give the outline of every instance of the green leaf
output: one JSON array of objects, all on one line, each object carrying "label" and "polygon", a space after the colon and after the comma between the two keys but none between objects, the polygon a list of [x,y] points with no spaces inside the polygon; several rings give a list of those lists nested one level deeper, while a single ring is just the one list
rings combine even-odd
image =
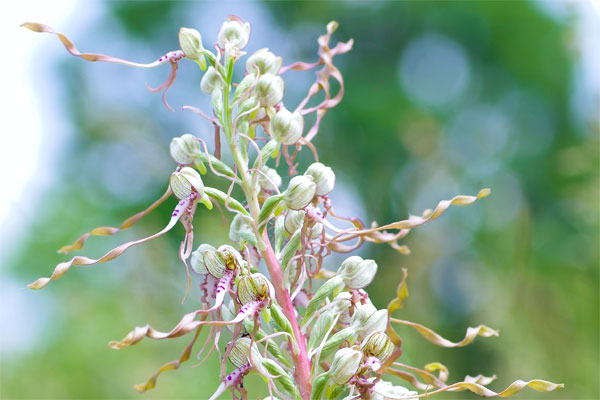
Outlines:
[{"label": "green leaf", "polygon": [[[259,226],[271,216],[275,208],[284,197],[283,195],[275,195],[268,198],[264,203],[261,209],[259,214],[258,221]],[[266,227],[266,223],[261,229],[261,232]]]}]

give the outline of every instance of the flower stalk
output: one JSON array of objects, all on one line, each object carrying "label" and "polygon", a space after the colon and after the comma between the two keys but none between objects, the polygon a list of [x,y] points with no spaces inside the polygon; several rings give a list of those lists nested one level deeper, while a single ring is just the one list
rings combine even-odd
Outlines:
[{"label": "flower stalk", "polygon": [[[464,339],[454,343],[421,324],[392,317],[392,313],[400,309],[408,295],[405,270],[396,294],[387,308],[377,309],[365,289],[377,276],[377,262],[351,254],[336,270],[325,270],[324,259],[333,252],[350,253],[366,242],[387,244],[404,255],[410,251],[398,242],[413,229],[439,217],[451,206],[465,206],[489,195],[490,189],[483,189],[475,196],[459,196],[440,202],[432,211],[380,226],[374,223],[367,226],[357,219],[338,216],[328,195],[334,190],[336,178],[332,168],[321,163],[312,141],[326,112],[340,103],[344,92],[344,80],[332,60],[352,48],[353,40],[329,46],[337,22],[329,22],[326,33],[319,37],[319,61],[311,63],[298,62],[282,67],[282,59],[264,48],[251,55],[245,63],[246,74],[239,83],[233,82],[234,67],[249,40],[250,24],[232,15],[220,29],[214,53],[205,48],[199,31],[182,27],[179,38],[181,48],[145,65],[95,53],[80,53],[70,40],[46,25],[31,23],[22,25],[32,31],[56,34],[70,54],[88,61],[109,62],[150,69],[168,63],[172,71],[158,90],[162,90],[164,105],[166,91],[174,82],[179,61],[190,60],[206,71],[199,86],[204,93],[211,95],[214,118],[194,106],[185,106],[214,125],[216,151],[211,155],[204,140],[188,133],[172,141],[169,154],[178,165],[168,180],[169,188],[159,200],[117,227],[99,227],[81,236],[72,245],[61,248],[62,253],[80,250],[90,235],[112,235],[129,228],[172,195],[179,201],[163,231],[120,245],[97,259],[79,256],[58,264],[50,277],[40,278],[29,286],[38,290],[64,275],[73,266],[88,266],[116,259],[130,247],[156,239],[181,222],[186,231],[178,254],[188,273],[186,296],[191,287],[190,269],[202,279],[198,295],[203,308],[185,314],[169,332],[158,331],[149,325],[134,328],[121,340],[108,343],[113,350],[132,346],[144,339],[164,340],[196,333],[179,358],[163,365],[143,384],[134,386],[140,393],[154,387],[161,372],[179,368],[189,357],[202,327],[211,326],[208,338],[197,357],[209,346],[205,361],[215,349],[221,356],[221,332],[228,329],[232,337],[221,358],[220,382],[211,400],[230,390],[235,398],[249,396],[243,386],[244,376],[256,372],[266,379],[269,396],[295,400],[324,399],[413,399],[447,391],[469,390],[483,396],[516,394],[527,386],[539,391],[551,391],[563,386],[542,380],[516,381],[499,394],[485,387],[494,380],[480,375],[447,385],[448,369],[437,361],[421,369],[397,362],[402,355],[402,340],[392,325],[410,326],[436,346],[463,347],[479,337],[498,336],[498,332],[484,325],[468,329]],[[202,243],[193,252],[194,214],[199,203],[211,211],[214,205],[234,214],[228,235],[234,245]],[[284,80],[280,75],[287,71],[305,71],[318,68],[316,81],[292,113],[284,104]],[[299,175],[295,158],[307,146],[315,161]],[[230,185],[226,192],[205,185],[201,176],[210,172]],[[383,380],[386,374],[401,377],[422,394]],[[283,160],[291,178],[285,191],[280,191],[281,179],[277,170]],[[233,158],[233,167],[221,160],[221,132]],[[314,123],[305,133],[304,116],[315,113]],[[235,184],[240,186],[245,198],[236,200],[232,195]],[[322,92],[324,97],[316,106],[306,107],[312,98]],[[336,94],[331,90],[331,79],[340,85]],[[250,165],[249,150],[256,150],[256,159]],[[267,165],[275,157],[275,165]]]}]

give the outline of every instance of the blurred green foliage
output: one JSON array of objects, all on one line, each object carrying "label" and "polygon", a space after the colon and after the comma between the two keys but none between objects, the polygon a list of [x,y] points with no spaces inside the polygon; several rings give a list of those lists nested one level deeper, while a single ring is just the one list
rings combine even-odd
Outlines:
[{"label": "blurred green foliage", "polygon": [[[462,338],[466,327],[482,323],[500,330],[500,338],[481,339],[464,349],[438,349],[407,328],[398,330],[404,339],[403,362],[419,366],[438,360],[449,367],[451,381],[479,373],[499,376],[491,387],[500,390],[514,380],[539,378],[567,384],[564,390],[546,395],[527,390],[520,398],[599,398],[598,150],[597,127],[576,121],[571,105],[575,59],[572,48],[574,19],[549,17],[535,2],[275,2],[253,3],[135,2],[105,2],[106,14],[98,16],[83,37],[71,38],[91,49],[103,42],[104,26],[117,27],[110,37],[119,41],[117,49],[144,45],[134,56],[150,59],[176,47],[178,26],[199,28],[209,48],[221,21],[231,12],[251,22],[258,35],[267,35],[268,43],[250,42],[255,47],[285,48],[284,63],[315,60],[316,38],[330,19],[340,21],[337,40],[356,39],[353,51],[337,60],[346,82],[344,102],[326,116],[316,142],[322,161],[333,167],[346,189],[346,201],[365,208],[363,216],[381,223],[406,218],[457,194],[475,194],[479,188],[491,186],[493,196],[473,206],[451,210],[439,220],[410,234],[406,241],[413,253],[405,257],[386,247],[368,247],[365,254],[377,260],[381,271],[369,291],[377,307],[387,305],[400,278],[400,266],[409,267],[409,297],[399,316],[429,326],[450,339]],[[181,306],[186,277],[175,253],[181,228],[108,264],[77,269],[40,292],[19,292],[19,298],[36,297],[35,303],[14,324],[32,330],[32,320],[43,321],[30,350],[2,357],[1,398],[127,398],[137,396],[131,385],[142,381],[163,363],[178,357],[188,339],[165,342],[146,341],[122,352],[108,349],[106,342],[123,337],[132,327],[147,323],[166,330],[199,303],[193,298]],[[10,263],[13,276],[22,285],[48,273],[55,264],[65,259],[54,251],[96,225],[115,225],[158,198],[174,165],[168,155],[169,138],[187,132],[210,137],[212,127],[199,127],[205,122],[182,112],[171,115],[160,103],[159,96],[144,93],[143,81],[159,82],[159,72],[128,71],[124,67],[89,64],[65,56],[57,70],[76,132],[57,171],[61,184],[50,190],[29,229],[31,234]],[[202,367],[192,369],[193,359],[176,372],[162,374],[156,389],[143,395],[149,398],[207,398],[216,386],[216,356]],[[168,218],[171,202],[117,237],[91,239],[84,254],[97,255],[121,242],[158,231]],[[198,102],[200,72],[184,64],[168,99],[177,106]],[[219,215],[202,211],[196,217],[196,241],[217,245],[228,240]],[[437,60],[435,50],[451,57],[447,65],[434,65],[420,75],[410,69],[410,52]],[[309,86],[294,89],[287,72],[290,104]],[[463,84],[439,76],[448,70],[463,73]],[[257,391],[258,378],[249,378],[251,399],[263,394]],[[468,393],[443,395],[447,398],[475,398]],[[430,79],[448,87],[427,88]],[[199,23],[212,20],[213,33]],[[422,80],[405,82],[410,75]],[[223,185],[209,179],[207,185]],[[439,100],[445,92],[450,100]]]}]

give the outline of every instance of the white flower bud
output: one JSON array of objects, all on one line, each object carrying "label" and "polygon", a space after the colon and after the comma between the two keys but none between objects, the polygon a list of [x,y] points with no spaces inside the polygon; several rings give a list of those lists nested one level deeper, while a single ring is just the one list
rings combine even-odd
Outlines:
[{"label": "white flower bud", "polygon": [[331,366],[329,370],[331,380],[337,384],[342,385],[348,382],[357,372],[362,358],[362,354],[360,351],[349,348],[342,348],[335,353]]},{"label": "white flower bud", "polygon": [[299,229],[302,227],[306,213],[302,210],[289,210],[286,214],[284,221],[284,225],[287,232],[291,234],[295,233]]},{"label": "white flower bud", "polygon": [[276,76],[270,73],[266,73],[258,79],[255,89],[261,105],[266,106],[274,106],[279,103],[280,103],[283,98],[284,92],[284,81],[280,76]]},{"label": "white flower bud", "polygon": [[373,392],[368,399],[371,400],[394,400],[400,398],[408,400],[413,399],[417,399],[418,393],[401,386],[395,386],[390,382],[381,380],[375,384]]},{"label": "white flower bud", "polygon": [[214,252],[216,255],[216,249],[212,246],[208,244],[201,244],[191,255],[190,265],[193,271],[201,275],[208,273],[208,270],[206,265],[205,258],[207,252]]},{"label": "white flower bud", "polygon": [[236,20],[229,20],[224,22],[219,31],[217,43],[221,49],[227,50],[234,47],[241,51],[248,43],[251,28],[249,22],[243,23]]},{"label": "white flower bud", "polygon": [[380,360],[384,360],[391,355],[394,349],[394,345],[390,338],[382,331],[375,331],[365,338],[361,346],[361,350],[365,356],[370,357],[374,357]]},{"label": "white flower bud", "polygon": [[353,315],[352,324],[355,327],[359,337],[363,338],[376,331],[385,331],[387,327],[388,317],[387,309],[377,310],[372,304],[366,303],[368,304],[362,304],[357,307]]},{"label": "white flower bud", "polygon": [[310,165],[306,171],[304,175],[309,175],[313,177],[315,182],[317,186],[316,193],[317,195],[322,196],[329,194],[333,190],[335,183],[335,175],[331,168],[326,166],[321,163],[317,162]]},{"label": "white flower bud", "polygon": [[185,134],[180,137],[173,138],[170,144],[170,155],[179,165],[190,165],[194,164],[198,161],[197,157],[201,152],[200,144],[192,134]]},{"label": "white flower bud", "polygon": [[229,239],[233,242],[239,242],[250,235],[253,235],[252,220],[251,218],[245,215],[241,214],[236,214],[230,226]]},{"label": "white flower bud", "polygon": [[274,294],[274,288],[268,279],[263,274],[255,273],[248,276],[242,277],[238,283],[237,288],[237,292],[238,298],[241,304],[247,304],[253,301],[266,301],[269,308]]},{"label": "white flower bud", "polygon": [[[286,231],[292,234],[302,227],[304,220],[306,212],[302,210],[288,210],[284,220],[284,224]],[[307,227],[307,236],[313,239],[317,238],[321,233],[323,229],[322,223],[317,222]]]},{"label": "white flower bud", "polygon": [[352,289],[361,289],[369,285],[375,277],[378,267],[374,260],[365,260],[358,256],[350,256],[343,262],[338,270],[338,274],[342,277],[346,286]]},{"label": "white flower bud", "polygon": [[311,177],[300,175],[291,179],[288,185],[288,187],[284,194],[285,195],[284,200],[288,208],[295,210],[301,210],[310,204],[315,194],[316,186]]},{"label": "white flower bud", "polygon": [[287,145],[291,145],[297,142],[302,136],[304,125],[304,120],[301,114],[298,111],[293,113],[289,111],[283,106],[275,115],[273,119],[271,120],[269,128],[270,133],[273,139],[282,144]]},{"label": "white flower bud", "polygon": [[204,186],[199,173],[195,169],[188,167],[184,167],[179,171],[172,173],[170,179],[170,187],[176,197],[180,199],[184,199],[190,196],[193,191],[197,192],[200,198],[204,196]]},{"label": "white flower bud", "polygon": [[202,43],[201,35],[197,30],[188,28],[182,27],[179,32],[179,41],[181,49],[184,53],[187,58],[198,62],[202,69],[206,69],[206,60],[203,54],[204,49]]},{"label": "white flower bud", "polygon": [[276,56],[266,48],[264,48],[257,51],[248,58],[246,64],[246,69],[248,73],[255,73],[257,67],[259,74],[270,73],[274,75],[277,75],[282,63],[282,58]]},{"label": "white flower bud", "polygon": [[224,87],[225,83],[221,75],[216,71],[214,67],[210,66],[204,74],[200,84],[200,87],[203,93],[209,94],[213,93],[215,90],[220,89]]},{"label": "white flower bud", "polygon": [[281,186],[282,182],[281,178],[275,169],[265,166],[260,170],[267,176],[263,176],[263,174],[259,174],[258,181],[261,188],[268,191],[274,191]]}]

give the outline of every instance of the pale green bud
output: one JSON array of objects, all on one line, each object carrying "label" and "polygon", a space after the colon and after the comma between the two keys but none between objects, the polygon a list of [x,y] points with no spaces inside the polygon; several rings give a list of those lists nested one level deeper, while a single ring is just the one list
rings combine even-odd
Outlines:
[{"label": "pale green bud", "polygon": [[218,250],[211,246],[206,245],[202,245],[192,254],[196,253],[199,269],[201,272],[201,263],[203,264],[204,268],[209,273],[214,277],[218,279],[222,278],[227,270],[227,268],[223,259],[219,254]]},{"label": "pale green bud", "polygon": [[264,368],[262,355],[261,355],[257,345],[248,337],[243,337],[236,340],[230,351],[229,358],[230,362],[235,366],[239,368],[251,363],[255,367],[258,372],[264,376],[269,376],[268,371]]},{"label": "pale green bud", "polygon": [[342,277],[346,286],[352,289],[361,289],[369,285],[373,280],[376,274],[378,267],[374,260],[365,260],[358,256],[350,256],[343,262],[338,270],[338,274]]},{"label": "pale green bud", "polygon": [[275,115],[273,119],[271,120],[269,128],[270,133],[273,139],[282,144],[287,145],[291,145],[297,142],[302,136],[304,125],[304,120],[302,116],[299,112],[290,112],[283,106]]},{"label": "pale green bud", "polygon": [[303,175],[299,175],[291,179],[288,185],[288,187],[284,194],[285,195],[284,200],[288,208],[294,210],[301,210],[310,204],[313,199],[315,194],[316,186],[312,178]]},{"label": "pale green bud", "polygon": [[198,63],[203,70],[206,68],[206,60],[203,54],[204,49],[202,43],[201,35],[197,30],[188,28],[182,27],[179,32],[179,41],[181,49],[184,53],[187,58],[198,62]]},{"label": "pale green bud", "polygon": [[225,83],[221,75],[216,71],[214,67],[210,66],[204,74],[201,81],[200,86],[203,93],[209,94],[213,93],[215,90],[220,89],[224,87]]},{"label": "pale green bud", "polygon": [[385,331],[387,327],[388,317],[387,309],[378,310],[371,304],[366,304],[358,305],[352,319],[352,325],[355,326],[357,332],[360,338],[363,338],[376,331]]},{"label": "pale green bud", "polygon": [[248,73],[254,73],[258,67],[259,74],[269,73],[277,75],[282,63],[282,58],[276,56],[266,48],[264,48],[257,51],[248,58],[246,64],[246,69]]},{"label": "pale green bud", "polygon": [[227,50],[234,47],[241,51],[248,43],[251,28],[249,22],[243,23],[236,20],[229,20],[224,22],[219,31],[217,43],[221,49]]},{"label": "pale green bud", "polygon": [[253,301],[267,301],[267,307],[270,307],[271,302],[274,295],[274,288],[269,280],[262,274],[258,273],[255,273],[248,276],[242,277],[239,281],[237,287],[237,292],[238,298],[241,304],[247,304]]},{"label": "pale green bud", "polygon": [[[306,212],[302,210],[289,210],[286,215],[284,221],[286,232],[293,233],[302,228]],[[307,236],[313,239],[317,238],[321,234],[323,227],[322,223],[317,222],[307,227]]]},{"label": "pale green bud", "polygon": [[321,163],[317,162],[310,165],[306,171],[304,175],[309,175],[313,177],[316,185],[317,185],[316,192],[317,195],[322,196],[329,194],[333,190],[335,183],[335,175],[331,168],[324,165]]},{"label": "pale green bud", "polygon": [[284,221],[284,225],[287,232],[291,234],[295,233],[298,229],[302,228],[305,217],[306,212],[302,210],[289,210],[286,214]]},{"label": "pale green bud", "polygon": [[258,182],[261,188],[268,191],[274,191],[281,186],[282,182],[281,178],[275,169],[265,166],[261,170],[266,176],[266,177],[259,173]]},{"label": "pale green bud", "polygon": [[280,76],[276,76],[270,73],[266,73],[258,79],[255,89],[261,105],[266,106],[274,106],[279,103],[280,103],[283,98],[284,92],[284,81]]},{"label": "pale green bud", "polygon": [[247,241],[254,236],[252,224],[252,219],[246,215],[240,214],[236,214],[230,226],[229,239],[233,242],[240,242],[242,239]]},{"label": "pale green bud", "polygon": [[357,372],[362,358],[362,354],[360,351],[349,348],[344,348],[337,351],[334,356],[331,366],[329,370],[330,379],[338,385],[342,385],[348,382]]},{"label": "pale green bud", "polygon": [[198,155],[201,154],[201,149],[200,144],[192,134],[185,134],[180,137],[173,138],[170,144],[170,155],[179,165],[190,165],[195,164],[198,160]]},{"label": "pale green bud", "polygon": [[176,197],[180,199],[184,199],[190,196],[194,191],[198,193],[199,197],[204,197],[204,186],[199,173],[195,169],[188,167],[183,167],[182,169],[171,174],[170,181],[170,187]]},{"label": "pale green bud", "polygon": [[380,360],[384,360],[391,355],[393,351],[395,346],[391,340],[384,332],[380,331],[373,332],[365,338],[361,346],[361,350],[365,356],[370,357],[374,357]]},{"label": "pale green bud", "polygon": [[208,244],[201,244],[191,255],[190,265],[194,272],[202,275],[208,273],[208,270],[206,264],[205,259],[207,252],[214,252],[216,255],[216,249],[212,246]]}]

